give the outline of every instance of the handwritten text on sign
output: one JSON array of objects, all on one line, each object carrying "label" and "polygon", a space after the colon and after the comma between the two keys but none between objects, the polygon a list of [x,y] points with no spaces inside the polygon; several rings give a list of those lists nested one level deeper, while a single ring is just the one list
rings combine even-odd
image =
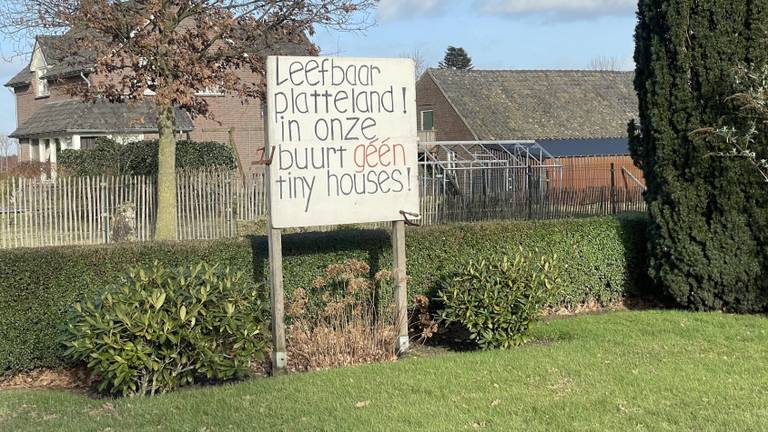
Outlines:
[{"label": "handwritten text on sign", "polygon": [[413,61],[406,59],[382,59],[303,57],[269,57],[267,64],[267,122],[272,161],[269,167],[270,181],[270,213],[273,226],[277,228],[386,221],[403,219],[400,210],[417,214],[419,208],[416,117]]}]

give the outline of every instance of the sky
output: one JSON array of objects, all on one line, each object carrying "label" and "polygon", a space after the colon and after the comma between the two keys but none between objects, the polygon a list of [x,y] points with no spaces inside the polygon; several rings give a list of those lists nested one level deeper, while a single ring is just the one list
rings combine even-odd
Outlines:
[{"label": "sky", "polygon": [[[395,57],[408,56],[418,51],[428,67],[436,67],[448,46],[462,47],[468,52],[476,69],[587,69],[592,59],[606,57],[615,59],[622,69],[634,69],[632,61],[636,0],[380,0],[379,7],[373,14],[371,21],[373,25],[365,31],[341,32],[319,28],[313,39],[324,55],[364,57]],[[27,64],[28,58],[5,59],[17,48],[18,43],[0,39],[0,80],[3,84]],[[9,134],[16,126],[14,97],[8,88],[3,88],[0,92],[0,134]]]}]

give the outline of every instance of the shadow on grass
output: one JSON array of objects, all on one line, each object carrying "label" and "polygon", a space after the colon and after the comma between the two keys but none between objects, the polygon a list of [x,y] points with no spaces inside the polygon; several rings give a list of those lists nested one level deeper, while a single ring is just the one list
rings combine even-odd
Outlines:
[{"label": "shadow on grass", "polygon": [[452,325],[445,328],[440,328],[434,336],[418,344],[429,350],[452,352],[463,352],[480,351],[479,345],[471,341],[469,331],[459,325]]}]

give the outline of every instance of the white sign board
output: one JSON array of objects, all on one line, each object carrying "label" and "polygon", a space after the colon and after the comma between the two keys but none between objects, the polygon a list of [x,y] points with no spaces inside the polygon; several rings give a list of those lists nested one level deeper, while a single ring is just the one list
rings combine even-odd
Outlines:
[{"label": "white sign board", "polygon": [[271,161],[269,165],[270,215],[272,227],[280,228],[403,220],[400,211],[419,213],[418,162],[414,62],[408,59],[305,57],[280,57],[270,56],[267,61],[267,130]]}]

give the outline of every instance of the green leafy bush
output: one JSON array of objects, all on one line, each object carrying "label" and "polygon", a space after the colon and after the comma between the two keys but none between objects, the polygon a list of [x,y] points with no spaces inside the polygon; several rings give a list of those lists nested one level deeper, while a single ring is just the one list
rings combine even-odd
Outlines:
[{"label": "green leafy bush", "polygon": [[81,176],[120,175],[128,174],[123,159],[123,145],[115,141],[105,137],[98,137],[93,148],[86,150],[63,149],[58,155],[58,165],[61,169],[61,173],[66,175]]},{"label": "green leafy bush", "polygon": [[[105,137],[98,137],[94,148],[86,150],[62,150],[59,155],[58,164],[64,174],[79,176],[119,175],[156,175],[158,167],[158,140],[132,142],[121,144]],[[199,142],[187,140],[178,140],[176,151],[176,169],[191,169],[220,168],[235,169],[236,161],[233,151],[229,145],[216,142]]]},{"label": "green leafy bush", "polygon": [[557,297],[556,291],[560,282],[556,265],[556,258],[541,257],[537,262],[531,254],[521,251],[511,259],[507,256],[491,261],[470,262],[463,270],[442,281],[443,288],[438,294],[438,300],[442,302],[444,308],[439,313],[440,319],[447,324],[459,323],[469,331],[471,339],[484,349],[509,348],[526,342],[530,325],[539,317],[544,307]]},{"label": "green leafy bush", "polygon": [[94,299],[75,304],[70,313],[64,345],[68,347],[65,355],[76,361],[84,361],[100,380],[99,390],[126,395],[153,395],[205,380],[221,381],[241,377],[247,373],[253,360],[262,355],[266,348],[264,309],[255,286],[240,273],[205,264],[169,269],[157,263],[148,267],[131,269],[119,282],[103,291]]},{"label": "green leafy bush", "polygon": [[[199,142],[187,140],[178,140],[176,146],[176,169],[189,169],[220,168],[234,169],[236,165],[235,155],[229,145],[216,142]],[[135,175],[156,175],[158,168],[158,140],[128,143],[124,147],[122,157],[128,173]]]},{"label": "green leafy bush", "polygon": [[[73,362],[63,356],[62,338],[67,312],[73,304],[97,295],[100,289],[115,282],[128,266],[149,266],[156,260],[168,266],[180,266],[190,262],[224,263],[235,271],[242,272],[255,284],[266,281],[268,262],[267,239],[263,235],[240,240],[126,243],[117,245],[0,250],[0,374],[42,367],[70,366]],[[537,250],[544,255],[560,257],[561,289],[553,304],[570,307],[594,301],[607,306],[630,294],[642,295],[649,292],[645,246],[646,218],[640,217],[619,219],[607,218],[539,222],[505,222],[444,225],[407,229],[406,240],[410,296],[423,295],[434,297],[440,279],[461,269],[470,260],[489,260],[494,257],[515,254],[520,246],[527,250]],[[291,301],[297,289],[310,287],[329,265],[355,258],[369,265],[373,274],[391,267],[391,239],[386,231],[347,230],[322,233],[291,234],[283,236],[284,280],[287,302]]]}]

